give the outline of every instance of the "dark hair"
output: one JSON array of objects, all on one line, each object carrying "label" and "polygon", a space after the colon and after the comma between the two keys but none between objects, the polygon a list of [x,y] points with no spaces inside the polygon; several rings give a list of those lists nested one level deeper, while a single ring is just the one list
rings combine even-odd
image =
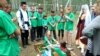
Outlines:
[{"label": "dark hair", "polygon": [[62,42],[60,43],[61,47],[66,48],[66,44],[68,44],[66,42]]},{"label": "dark hair", "polygon": [[23,6],[25,4],[26,6],[26,2],[21,2],[21,6]]},{"label": "dark hair", "polygon": [[42,9],[44,8],[40,6],[39,8],[38,6],[38,9]]},{"label": "dark hair", "polygon": [[51,10],[51,13],[55,13],[55,11],[53,10]]}]

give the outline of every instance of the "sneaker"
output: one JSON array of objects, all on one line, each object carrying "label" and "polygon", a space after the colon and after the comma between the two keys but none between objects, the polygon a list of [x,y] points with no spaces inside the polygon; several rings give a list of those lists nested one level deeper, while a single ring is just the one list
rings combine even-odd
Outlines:
[{"label": "sneaker", "polygon": [[82,47],[78,46],[76,47],[79,49]]},{"label": "sneaker", "polygon": [[72,51],[74,49],[72,48],[66,48],[70,51]]}]

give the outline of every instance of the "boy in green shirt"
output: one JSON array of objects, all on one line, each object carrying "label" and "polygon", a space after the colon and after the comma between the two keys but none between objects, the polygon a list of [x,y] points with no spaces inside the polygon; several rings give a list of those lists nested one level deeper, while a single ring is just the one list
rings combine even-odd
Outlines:
[{"label": "boy in green shirt", "polygon": [[38,12],[37,25],[37,35],[38,33],[37,37],[39,38],[43,38],[43,24],[42,23],[44,15],[43,8],[41,7],[38,8]]},{"label": "boy in green shirt", "polygon": [[31,40],[32,42],[35,41],[37,33],[37,16],[38,18],[37,13],[35,10],[35,6],[33,4],[30,9],[32,10],[29,12],[29,16],[31,21]]},{"label": "boy in green shirt", "polygon": [[57,38],[56,35],[56,30],[57,18],[55,15],[55,12],[53,11],[51,11],[51,16],[48,17],[49,30],[54,33],[53,34],[53,35],[55,39]]}]

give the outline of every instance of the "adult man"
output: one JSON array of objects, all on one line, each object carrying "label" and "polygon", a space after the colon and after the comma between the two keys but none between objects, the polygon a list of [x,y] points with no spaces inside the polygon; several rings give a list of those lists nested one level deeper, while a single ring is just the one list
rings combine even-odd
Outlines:
[{"label": "adult man", "polygon": [[19,48],[18,41],[16,40],[16,36],[20,35],[20,31],[12,21],[11,18],[7,12],[4,12],[9,8],[6,7],[7,3],[6,0],[0,0],[0,7],[3,9],[0,9],[0,56],[19,56],[20,49]]},{"label": "adult man", "polygon": [[17,14],[18,21],[21,31],[21,37],[23,46],[25,49],[26,45],[30,44],[28,42],[29,31],[29,28],[31,24],[30,21],[27,10],[25,9],[27,9],[27,5],[26,2],[21,2],[21,8],[17,11],[16,16]]}]

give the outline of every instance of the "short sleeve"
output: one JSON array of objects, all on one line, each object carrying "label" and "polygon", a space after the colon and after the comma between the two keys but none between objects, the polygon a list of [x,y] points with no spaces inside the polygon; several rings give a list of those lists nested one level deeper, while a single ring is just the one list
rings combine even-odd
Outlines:
[{"label": "short sleeve", "polygon": [[5,32],[9,35],[13,34],[17,28],[14,23],[13,23],[9,17],[6,16],[8,15],[5,15],[1,17],[2,25],[3,25],[2,28],[4,28]]},{"label": "short sleeve", "polygon": [[75,15],[72,13],[71,12],[70,18],[73,19],[75,18]]},{"label": "short sleeve", "polygon": [[34,15],[37,19],[38,17],[38,13],[36,12],[35,11]]}]

